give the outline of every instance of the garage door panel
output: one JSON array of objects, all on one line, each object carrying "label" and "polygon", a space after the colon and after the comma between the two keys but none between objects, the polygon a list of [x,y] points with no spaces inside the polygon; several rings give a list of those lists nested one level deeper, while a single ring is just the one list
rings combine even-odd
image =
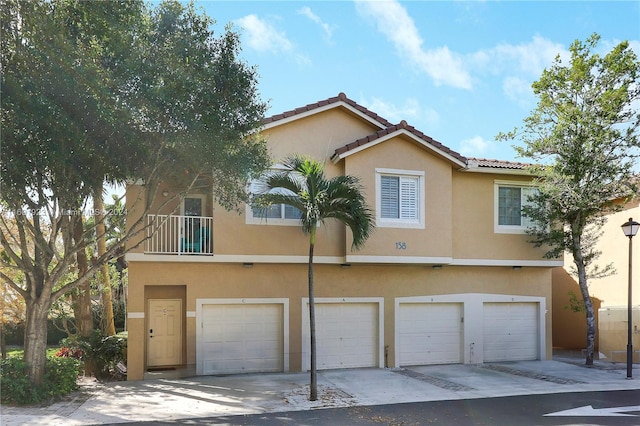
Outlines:
[{"label": "garage door panel", "polygon": [[224,374],[246,372],[260,372],[283,371],[283,306],[279,304],[212,304],[203,306],[202,313],[202,338],[203,374]]},{"label": "garage door panel", "polygon": [[[379,308],[379,303],[352,302],[350,303],[316,303],[316,324],[317,364],[319,369],[369,367],[378,366],[379,340],[378,316]],[[303,318],[305,333],[305,343],[309,341],[309,334],[308,317]],[[309,368],[308,357],[304,360],[305,368]]]},{"label": "garage door panel", "polygon": [[398,315],[399,319],[396,332],[399,340],[399,362],[400,366],[452,363],[461,363],[462,327],[462,305],[458,303],[400,303]]},{"label": "garage door panel", "polygon": [[485,362],[528,360],[538,359],[539,355],[538,345],[539,337],[538,303],[484,303],[483,336],[483,357]]}]

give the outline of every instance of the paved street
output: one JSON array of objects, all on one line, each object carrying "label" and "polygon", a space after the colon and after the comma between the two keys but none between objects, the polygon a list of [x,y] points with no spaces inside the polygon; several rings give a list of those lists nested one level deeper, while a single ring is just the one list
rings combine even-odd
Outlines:
[{"label": "paved street", "polygon": [[630,391],[586,392],[562,394],[560,397],[556,394],[463,400],[412,403],[300,411],[239,416],[228,416],[160,422],[150,422],[136,423],[137,426],[173,426],[179,424],[187,424],[195,426],[216,425],[230,425],[234,426],[257,425],[271,426],[290,425],[404,425],[453,425],[457,426],[474,425],[516,425],[520,426],[533,425],[573,425],[577,424],[600,425],[640,425],[640,390]]},{"label": "paved street", "polygon": [[[634,379],[627,381],[625,365],[599,362],[592,368],[584,367],[582,360],[558,358],[552,361],[530,361],[495,363],[479,365],[445,365],[421,366],[399,369],[369,369],[329,370],[319,372],[319,401],[308,402],[308,373],[253,374],[225,376],[201,376],[188,378],[106,383],[85,383],[80,391],[57,403],[42,407],[2,407],[0,424],[8,426],[62,424],[66,426],[142,422],[184,424],[224,424],[243,415],[250,420],[282,419],[290,424],[337,424],[326,419],[330,416],[347,416],[345,420],[357,424],[358,415],[364,416],[361,421],[375,421],[379,424],[412,424],[409,417],[402,423],[407,404],[418,403],[414,406],[419,419],[435,410],[440,415],[432,421],[446,422],[454,418],[464,423],[464,412],[472,422],[495,418],[500,413],[511,416],[521,415],[538,419],[536,424],[570,424],[540,416],[549,412],[573,409],[591,405],[596,408],[633,407],[639,403],[640,365],[635,364]],[[604,402],[587,394],[611,391],[634,391],[629,394],[610,394]],[[574,394],[586,396],[569,404],[559,403]],[[525,399],[508,399],[505,404],[505,397],[519,397]],[[597,416],[597,421],[586,424],[603,424]],[[539,401],[547,401],[542,409]],[[625,424],[640,424],[640,420]],[[470,424],[499,424],[495,423],[465,423]],[[524,401],[519,405],[511,401]]]}]

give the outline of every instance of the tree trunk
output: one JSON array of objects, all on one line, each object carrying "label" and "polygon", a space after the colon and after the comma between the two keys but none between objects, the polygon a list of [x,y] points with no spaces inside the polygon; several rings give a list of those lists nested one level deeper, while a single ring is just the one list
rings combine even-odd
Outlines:
[{"label": "tree trunk", "polygon": [[311,232],[309,252],[308,273],[309,299],[310,329],[310,362],[311,366],[310,389],[310,394],[309,401],[317,401],[317,390],[316,345],[315,311],[313,274],[313,259],[315,240],[315,227],[313,227]]},{"label": "tree trunk", "polygon": [[38,300],[27,300],[26,320],[24,342],[24,359],[27,366],[27,375],[31,383],[35,386],[41,385],[45,369],[46,359],[47,333],[47,324],[48,314],[50,307],[50,301],[41,296]]},{"label": "tree trunk", "polygon": [[[97,275],[101,295],[103,314],[103,331],[105,335],[110,336],[115,335],[115,330],[111,287],[108,264],[106,261],[101,267],[100,274]],[[94,205],[95,222],[97,245],[97,252],[98,258],[106,253],[106,227],[104,221],[102,193],[102,184],[95,192],[93,197]]]},{"label": "tree trunk", "polygon": [[[84,337],[90,336],[93,331],[93,325],[91,309],[91,293],[90,282],[88,281],[78,287],[77,296],[72,296],[75,303],[73,304],[74,312],[74,316],[76,320],[77,334]],[[86,251],[83,249],[77,252],[76,257],[78,272],[78,276],[85,276],[88,270],[88,261]],[[78,217],[74,225],[74,242],[77,244],[82,243],[84,230],[82,218]]]},{"label": "tree trunk", "polygon": [[[71,296],[73,301],[72,305],[76,324],[76,334],[82,337],[89,337],[93,332],[93,321],[91,309],[91,291],[90,282],[88,279],[85,284],[80,285],[77,290],[77,295],[74,291]],[[88,261],[85,248],[77,252],[76,257],[78,272],[78,276],[82,276],[86,274],[89,268]],[[78,244],[83,241],[83,235],[84,231],[82,217],[78,217],[74,225],[73,231],[74,235],[73,238],[75,243]],[[88,360],[84,362],[84,372],[85,376],[90,376],[94,374],[95,370],[93,363]]]},{"label": "tree trunk", "polygon": [[595,348],[595,337],[596,329],[594,308],[591,298],[589,294],[586,271],[586,266],[582,254],[581,245],[579,237],[582,233],[582,231],[578,234],[574,233],[575,236],[573,240],[574,244],[573,251],[574,263],[576,266],[578,274],[578,281],[585,308],[587,331],[587,344],[585,365],[593,365]]},{"label": "tree trunk", "polygon": [[2,359],[6,359],[6,335],[5,337],[6,331],[5,325],[4,323],[0,323],[0,349],[1,357]]},{"label": "tree trunk", "polygon": [[595,337],[596,329],[594,307],[588,290],[584,264],[582,266],[582,272],[578,266],[578,269],[580,290],[582,295],[585,308],[587,331],[587,338],[586,359],[585,361],[586,365],[593,365],[595,348]]}]

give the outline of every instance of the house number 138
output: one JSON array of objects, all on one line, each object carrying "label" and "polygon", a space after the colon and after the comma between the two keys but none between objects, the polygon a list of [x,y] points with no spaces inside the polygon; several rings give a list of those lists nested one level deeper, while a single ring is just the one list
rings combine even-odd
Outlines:
[{"label": "house number 138", "polygon": [[406,250],[407,247],[406,242],[396,242],[395,245],[397,250]]}]

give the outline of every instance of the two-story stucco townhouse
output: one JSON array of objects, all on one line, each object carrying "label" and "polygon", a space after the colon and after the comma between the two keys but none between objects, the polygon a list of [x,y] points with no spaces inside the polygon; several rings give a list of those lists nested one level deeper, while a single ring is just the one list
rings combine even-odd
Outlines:
[{"label": "two-story stucco townhouse", "polygon": [[[544,249],[537,249],[527,242],[520,207],[530,188],[530,178],[519,163],[467,159],[402,121],[395,125],[342,95],[334,97],[265,119],[263,130],[274,160],[300,153],[325,162],[327,175],[349,174],[361,178],[369,204],[376,214],[376,231],[360,251],[352,252],[349,231],[339,223],[329,223],[317,232],[315,267],[319,369],[393,366],[545,359],[551,357],[551,270],[563,261],[543,259]],[[143,379],[147,370],[167,366],[202,375],[250,372],[303,371],[309,368],[307,269],[308,238],[299,229],[295,212],[284,206],[273,207],[267,220],[247,207],[242,215],[212,204],[211,193],[190,193],[181,206],[167,206],[179,213],[165,222],[149,240],[129,254],[128,331],[128,379]],[[127,200],[134,199],[141,189],[134,185],[128,187]],[[168,181],[165,194],[173,190]]]}]

